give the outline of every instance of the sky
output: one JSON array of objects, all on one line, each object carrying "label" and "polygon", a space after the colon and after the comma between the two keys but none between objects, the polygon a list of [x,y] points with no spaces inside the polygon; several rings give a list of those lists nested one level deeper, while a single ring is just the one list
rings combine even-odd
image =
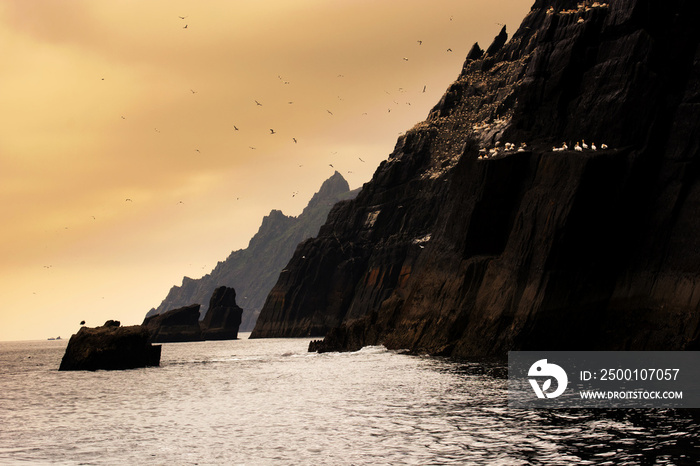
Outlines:
[{"label": "sky", "polygon": [[505,23],[511,35],[531,8],[532,0],[432,0],[296,0],[290,1],[194,0],[3,0],[0,4],[0,43],[4,44],[0,92],[0,341],[66,338],[77,331],[81,320],[94,327],[114,318],[124,325],[140,324],[148,310],[159,305],[173,285],[180,285],[183,276],[202,277],[234,250],[245,248],[270,210],[279,209],[288,215],[298,215],[325,179],[338,170],[354,189],[369,181],[378,164],[389,156],[399,135],[423,120],[460,72],[465,56],[475,41],[486,49]]}]

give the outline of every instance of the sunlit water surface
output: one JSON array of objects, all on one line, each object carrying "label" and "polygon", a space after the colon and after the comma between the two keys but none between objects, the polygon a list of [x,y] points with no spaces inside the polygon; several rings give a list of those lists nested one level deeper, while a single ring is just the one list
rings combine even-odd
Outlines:
[{"label": "sunlit water surface", "polygon": [[67,341],[0,343],[0,464],[335,464],[486,464],[490,465],[561,464],[698,464],[700,427],[692,413],[668,410],[554,411],[513,410],[507,407],[506,380],[490,376],[492,367],[403,354],[372,346],[355,353],[307,353],[308,339],[248,340],[246,334],[234,341],[163,344],[161,367],[125,371],[57,372]]}]

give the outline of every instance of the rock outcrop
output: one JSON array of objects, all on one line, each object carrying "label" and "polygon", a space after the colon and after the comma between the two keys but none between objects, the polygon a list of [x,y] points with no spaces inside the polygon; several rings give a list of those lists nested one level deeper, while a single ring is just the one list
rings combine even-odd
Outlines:
[{"label": "rock outcrop", "polygon": [[352,198],[357,194],[357,190],[351,191],[347,182],[337,170],[321,187],[298,217],[285,216],[280,210],[273,210],[263,220],[258,232],[252,237],[247,248],[232,252],[226,260],[219,262],[212,272],[198,279],[184,277],[181,286],[174,286],[160,305],[147,313],[146,317],[164,313],[169,310],[189,305],[193,303],[202,303],[200,319],[204,319],[208,310],[207,301],[217,287],[222,286],[235,287],[238,291],[240,304],[244,310],[240,330],[245,331],[252,330],[261,309],[280,272],[292,256],[296,247],[300,242],[317,234],[320,227],[326,219],[331,207],[338,201]]},{"label": "rock outcrop", "polygon": [[700,347],[700,29],[695,24],[700,3],[686,0],[616,0],[608,4],[561,0],[537,0],[517,32],[506,42],[502,32],[486,53],[474,46],[460,74],[425,120],[400,137],[394,150],[354,200],[335,206],[318,236],[301,244],[271,291],[253,332],[252,337],[325,336],[314,350],[350,350],[374,344],[458,357],[505,356],[509,349],[581,349],[674,350]]},{"label": "rock outcrop", "polygon": [[202,331],[202,338],[206,340],[220,340],[237,339],[237,337],[243,311],[236,303],[236,294],[235,289],[223,286],[216,289],[212,295],[209,304],[208,311],[204,319],[201,323]]},{"label": "rock outcrop", "polygon": [[243,311],[236,303],[236,291],[232,288],[223,286],[215,289],[209,301],[209,309],[203,321],[200,321],[200,304],[193,304],[148,317],[144,318],[143,326],[149,330],[151,342],[183,342],[209,340],[224,340],[237,339],[241,318]]},{"label": "rock outcrop", "polygon": [[150,334],[152,342],[175,342],[198,341],[203,339],[199,321],[200,311],[200,304],[192,304],[183,307],[171,310],[165,313],[145,318],[142,325],[146,328]]},{"label": "rock outcrop", "polygon": [[70,339],[58,370],[64,371],[73,370],[117,370],[139,368],[160,365],[161,346],[149,343],[149,332],[145,327],[139,326],[121,327],[118,321],[108,321],[104,326],[95,328],[83,327],[74,335]]}]

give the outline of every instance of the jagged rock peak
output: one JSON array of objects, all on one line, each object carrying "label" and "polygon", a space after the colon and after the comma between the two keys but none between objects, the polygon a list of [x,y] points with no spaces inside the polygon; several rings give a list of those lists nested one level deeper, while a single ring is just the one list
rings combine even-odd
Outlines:
[{"label": "jagged rock peak", "polygon": [[484,52],[479,45],[477,41],[473,46],[469,52],[467,56],[467,60],[477,60],[482,58],[484,54]]},{"label": "jagged rock peak", "polygon": [[314,198],[298,217],[288,216],[279,210],[272,210],[269,215],[264,217],[257,232],[250,240],[247,248],[233,251],[224,261],[220,261],[211,272],[198,279],[184,277],[181,286],[173,286],[166,297],[158,307],[150,310],[146,317],[164,313],[169,310],[201,302],[201,319],[205,319],[209,300],[216,288],[223,285],[236,288],[240,305],[244,310],[240,331],[251,331],[258,314],[279,273],[284,267],[299,243],[317,234],[333,205],[337,202],[354,197],[358,193],[349,190],[348,182],[337,172],[325,181]]},{"label": "jagged rock peak", "polygon": [[342,175],[336,170],[333,175],[324,182],[318,192],[313,196],[305,210],[316,205],[320,202],[327,201],[334,198],[343,193],[348,192],[350,188],[349,185]]},{"label": "jagged rock peak", "polygon": [[506,43],[508,39],[508,35],[506,31],[506,26],[504,25],[501,30],[499,34],[497,35],[492,43],[486,51],[486,56],[492,56],[496,54]]}]

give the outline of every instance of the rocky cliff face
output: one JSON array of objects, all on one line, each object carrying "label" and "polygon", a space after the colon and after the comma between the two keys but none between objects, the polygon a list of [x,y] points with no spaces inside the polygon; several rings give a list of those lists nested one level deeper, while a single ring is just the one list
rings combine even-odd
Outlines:
[{"label": "rocky cliff face", "polygon": [[349,191],[349,185],[340,173],[336,173],[325,181],[304,210],[298,217],[288,217],[278,210],[273,210],[264,218],[260,228],[246,249],[234,251],[225,261],[219,262],[212,272],[199,279],[183,278],[182,286],[174,286],[159,307],[148,312],[146,317],[164,313],[170,310],[196,303],[202,304],[200,311],[203,319],[208,309],[207,303],[214,290],[220,286],[235,287],[239,293],[239,302],[244,310],[240,331],[250,331],[253,327],[267,295],[274,284],[279,273],[291,257],[298,243],[317,234],[319,228],[325,220],[332,206],[338,201],[354,197],[357,191]]},{"label": "rocky cliff face", "polygon": [[511,40],[503,41],[504,30],[486,51],[473,46],[459,76],[427,118],[400,138],[395,149],[355,199],[335,207],[317,237],[301,244],[268,297],[254,331],[254,337],[327,335],[314,350],[356,349],[370,343],[460,357],[503,356],[511,349],[697,349],[700,341],[700,129],[700,29],[693,25],[700,6],[697,1],[613,0],[607,4],[561,0],[538,0]]}]

